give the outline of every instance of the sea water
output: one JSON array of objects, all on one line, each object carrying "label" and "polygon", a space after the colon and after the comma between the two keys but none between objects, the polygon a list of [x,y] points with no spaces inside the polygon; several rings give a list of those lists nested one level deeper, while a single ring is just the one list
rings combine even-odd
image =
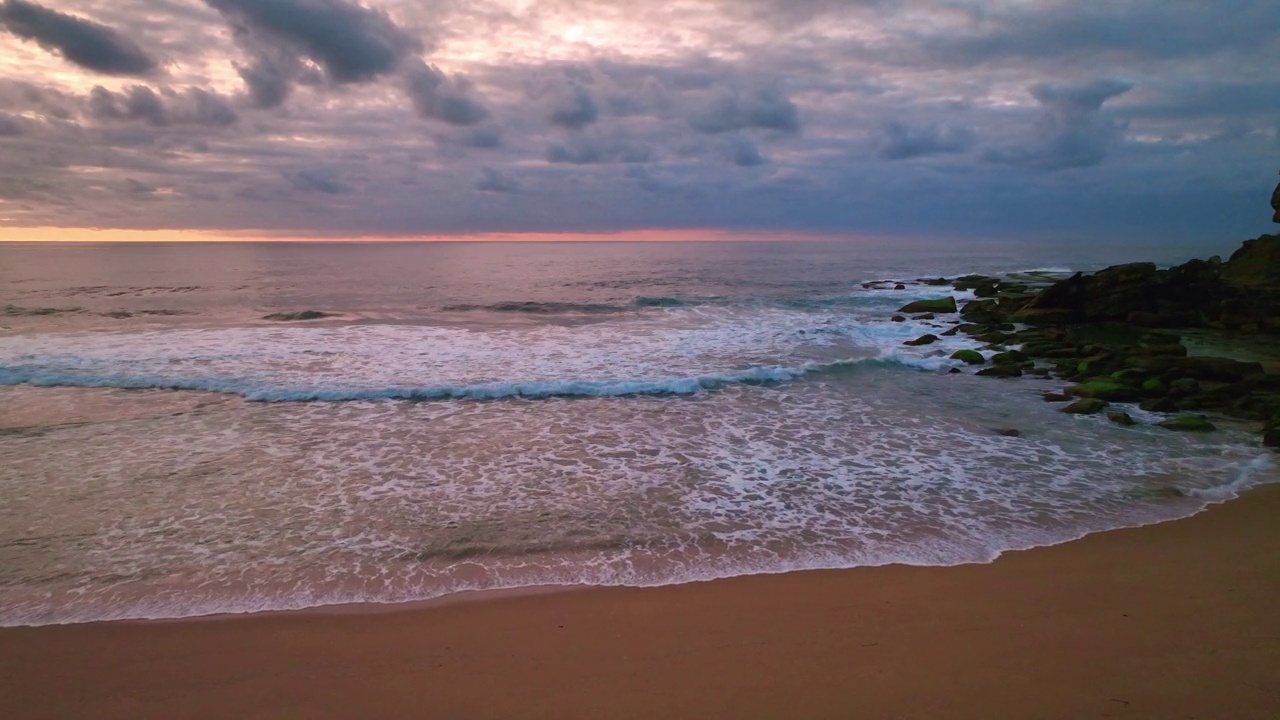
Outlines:
[{"label": "sea water", "polygon": [[[1182,517],[1278,474],[1254,435],[1237,426],[1201,436],[1062,414],[1039,396],[1064,384],[1050,379],[983,379],[947,356],[974,343],[962,335],[917,348],[903,342],[948,328],[947,319],[892,321],[897,308],[911,300],[961,294],[916,278],[1038,269],[1053,275],[1136,258],[1120,252],[990,243],[753,242],[749,243],[303,244],[0,246],[0,625],[23,625],[289,609],[342,603],[419,601],[465,591],[548,585],[658,585],[746,574],[901,563],[939,565],[990,561],[1004,551],[1062,542],[1086,533]],[[304,323],[264,320],[268,314],[311,309],[333,315]],[[1207,253],[1163,247],[1169,263]]]}]

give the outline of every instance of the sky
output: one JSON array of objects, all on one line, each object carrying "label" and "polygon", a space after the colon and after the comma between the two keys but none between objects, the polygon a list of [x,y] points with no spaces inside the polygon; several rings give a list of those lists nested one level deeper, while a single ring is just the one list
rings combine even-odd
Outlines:
[{"label": "sky", "polygon": [[84,238],[86,228],[103,229],[102,237],[293,237],[615,236],[631,237],[947,237],[1074,241],[1240,240],[1271,229],[1268,202],[1280,162],[1280,2],[1265,0],[670,0],[0,0],[0,239]]}]

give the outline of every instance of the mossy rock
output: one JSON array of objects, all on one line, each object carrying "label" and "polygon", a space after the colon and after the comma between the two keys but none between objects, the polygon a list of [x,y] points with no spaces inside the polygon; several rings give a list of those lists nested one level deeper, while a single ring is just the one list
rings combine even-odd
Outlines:
[{"label": "mossy rock", "polygon": [[1011,350],[1004,352],[998,353],[991,358],[991,362],[997,365],[1016,364],[1020,364],[1029,360],[1028,356],[1021,352],[1016,350]]},{"label": "mossy rock", "polygon": [[1131,426],[1136,424],[1133,418],[1127,412],[1113,411],[1106,412],[1106,417],[1113,422],[1126,426]]},{"label": "mossy rock", "polygon": [[1181,431],[1208,432],[1218,429],[1202,415],[1193,415],[1189,414],[1175,417],[1159,423],[1160,427],[1172,430]]},{"label": "mossy rock", "polygon": [[1095,398],[1108,401],[1128,401],[1138,399],[1140,392],[1133,387],[1108,379],[1093,379],[1080,384],[1069,390],[1075,395],[1086,398]]},{"label": "mossy rock", "polygon": [[1042,394],[1043,400],[1047,402],[1066,402],[1072,400],[1073,396],[1063,393],[1046,392]]},{"label": "mossy rock", "polygon": [[904,345],[911,346],[922,346],[931,344],[937,341],[938,337],[932,334],[926,334],[916,339],[904,342]]},{"label": "mossy rock", "polygon": [[1008,378],[1021,377],[1023,373],[1022,369],[1015,365],[1003,365],[985,368],[975,373],[980,376],[989,377]]},{"label": "mossy rock", "polygon": [[1146,371],[1134,368],[1127,368],[1110,373],[1110,378],[1115,381],[1123,384],[1138,387],[1142,385],[1148,376]]},{"label": "mossy rock", "polygon": [[900,308],[899,312],[908,313],[956,313],[958,308],[954,297],[949,296],[944,298],[919,300],[910,303]]},{"label": "mossy rock", "polygon": [[1168,386],[1164,381],[1159,378],[1149,378],[1143,382],[1141,388],[1143,392],[1152,395],[1165,395],[1168,391]]},{"label": "mossy rock", "polygon": [[983,364],[987,361],[980,352],[970,349],[963,349],[957,351],[950,356],[950,359],[961,361],[971,365],[979,365]]},{"label": "mossy rock", "polygon": [[1108,404],[1106,401],[1095,398],[1086,398],[1077,401],[1064,408],[1060,411],[1069,414],[1092,415],[1101,412]]},{"label": "mossy rock", "polygon": [[1176,400],[1168,397],[1146,399],[1139,403],[1140,409],[1150,412],[1174,412],[1178,410]]}]

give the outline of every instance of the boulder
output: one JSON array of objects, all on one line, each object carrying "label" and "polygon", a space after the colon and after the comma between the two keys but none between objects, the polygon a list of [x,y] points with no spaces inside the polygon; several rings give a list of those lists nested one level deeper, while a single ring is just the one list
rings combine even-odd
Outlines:
[{"label": "boulder", "polygon": [[944,298],[919,300],[909,303],[898,310],[899,312],[906,313],[953,313],[957,312],[957,305],[954,297],[949,296]]},{"label": "boulder", "polygon": [[1068,393],[1085,398],[1094,398],[1103,400],[1125,402],[1138,400],[1142,393],[1135,388],[1109,379],[1093,379],[1068,389]]},{"label": "boulder", "polygon": [[960,314],[967,320],[978,323],[1000,323],[1006,319],[1006,313],[1001,310],[995,300],[977,300],[968,303],[960,310]]},{"label": "boulder", "polygon": [[1029,361],[1028,356],[1016,350],[1009,350],[1011,351],[1001,352],[991,357],[991,363],[998,365],[1019,364]]},{"label": "boulder", "polygon": [[957,351],[950,356],[950,359],[958,360],[971,365],[980,365],[985,363],[986,361],[982,354],[975,350],[967,349],[963,349]]},{"label": "boulder", "polygon": [[1085,398],[1075,402],[1062,409],[1061,412],[1071,414],[1092,415],[1101,412],[1108,404],[1106,401],[1095,398]]},{"label": "boulder", "polygon": [[1106,417],[1113,422],[1126,426],[1131,426],[1135,424],[1135,422],[1131,416],[1126,412],[1114,411],[1110,411],[1106,413]]},{"label": "boulder", "polygon": [[1218,429],[1202,415],[1181,415],[1159,423],[1160,427],[1172,430],[1206,432]]},{"label": "boulder", "polygon": [[979,376],[1005,378],[1021,377],[1023,372],[1020,367],[1013,365],[1001,365],[982,369],[975,373]]},{"label": "boulder", "polygon": [[932,334],[926,334],[914,340],[905,341],[903,344],[909,346],[922,346],[931,344],[937,341],[938,337]]},{"label": "boulder", "polygon": [[1073,396],[1063,393],[1046,392],[1042,394],[1043,400],[1047,402],[1065,402],[1073,399]]},{"label": "boulder", "polygon": [[1203,380],[1210,380],[1224,382],[1236,382],[1252,376],[1260,376],[1264,374],[1262,364],[1255,362],[1244,362],[1226,358],[1194,356],[1194,357],[1173,358],[1173,366],[1180,370],[1188,376]]}]

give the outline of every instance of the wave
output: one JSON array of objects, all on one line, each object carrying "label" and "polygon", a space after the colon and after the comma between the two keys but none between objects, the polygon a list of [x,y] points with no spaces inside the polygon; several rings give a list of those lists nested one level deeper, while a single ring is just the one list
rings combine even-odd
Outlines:
[{"label": "wave", "polygon": [[1254,458],[1240,465],[1236,470],[1231,481],[1225,484],[1207,488],[1200,488],[1185,490],[1186,494],[1199,499],[1211,501],[1225,501],[1233,498],[1256,483],[1259,474],[1272,469],[1274,465],[1270,457],[1265,454]]},{"label": "wave", "polygon": [[796,380],[809,375],[834,372],[865,365],[894,365],[924,370],[936,370],[958,364],[940,357],[923,358],[894,352],[874,357],[807,363],[795,367],[763,366],[694,376],[650,379],[546,380],[427,386],[362,387],[352,386],[275,386],[249,378],[221,377],[173,377],[113,373],[89,374],[24,367],[0,367],[0,385],[60,386],[98,388],[186,390],[239,395],[251,401],[268,402],[329,402],[391,400],[433,400],[456,399],[491,400],[510,398],[531,398],[619,397],[653,395],[689,395],[733,385],[770,385]]}]

